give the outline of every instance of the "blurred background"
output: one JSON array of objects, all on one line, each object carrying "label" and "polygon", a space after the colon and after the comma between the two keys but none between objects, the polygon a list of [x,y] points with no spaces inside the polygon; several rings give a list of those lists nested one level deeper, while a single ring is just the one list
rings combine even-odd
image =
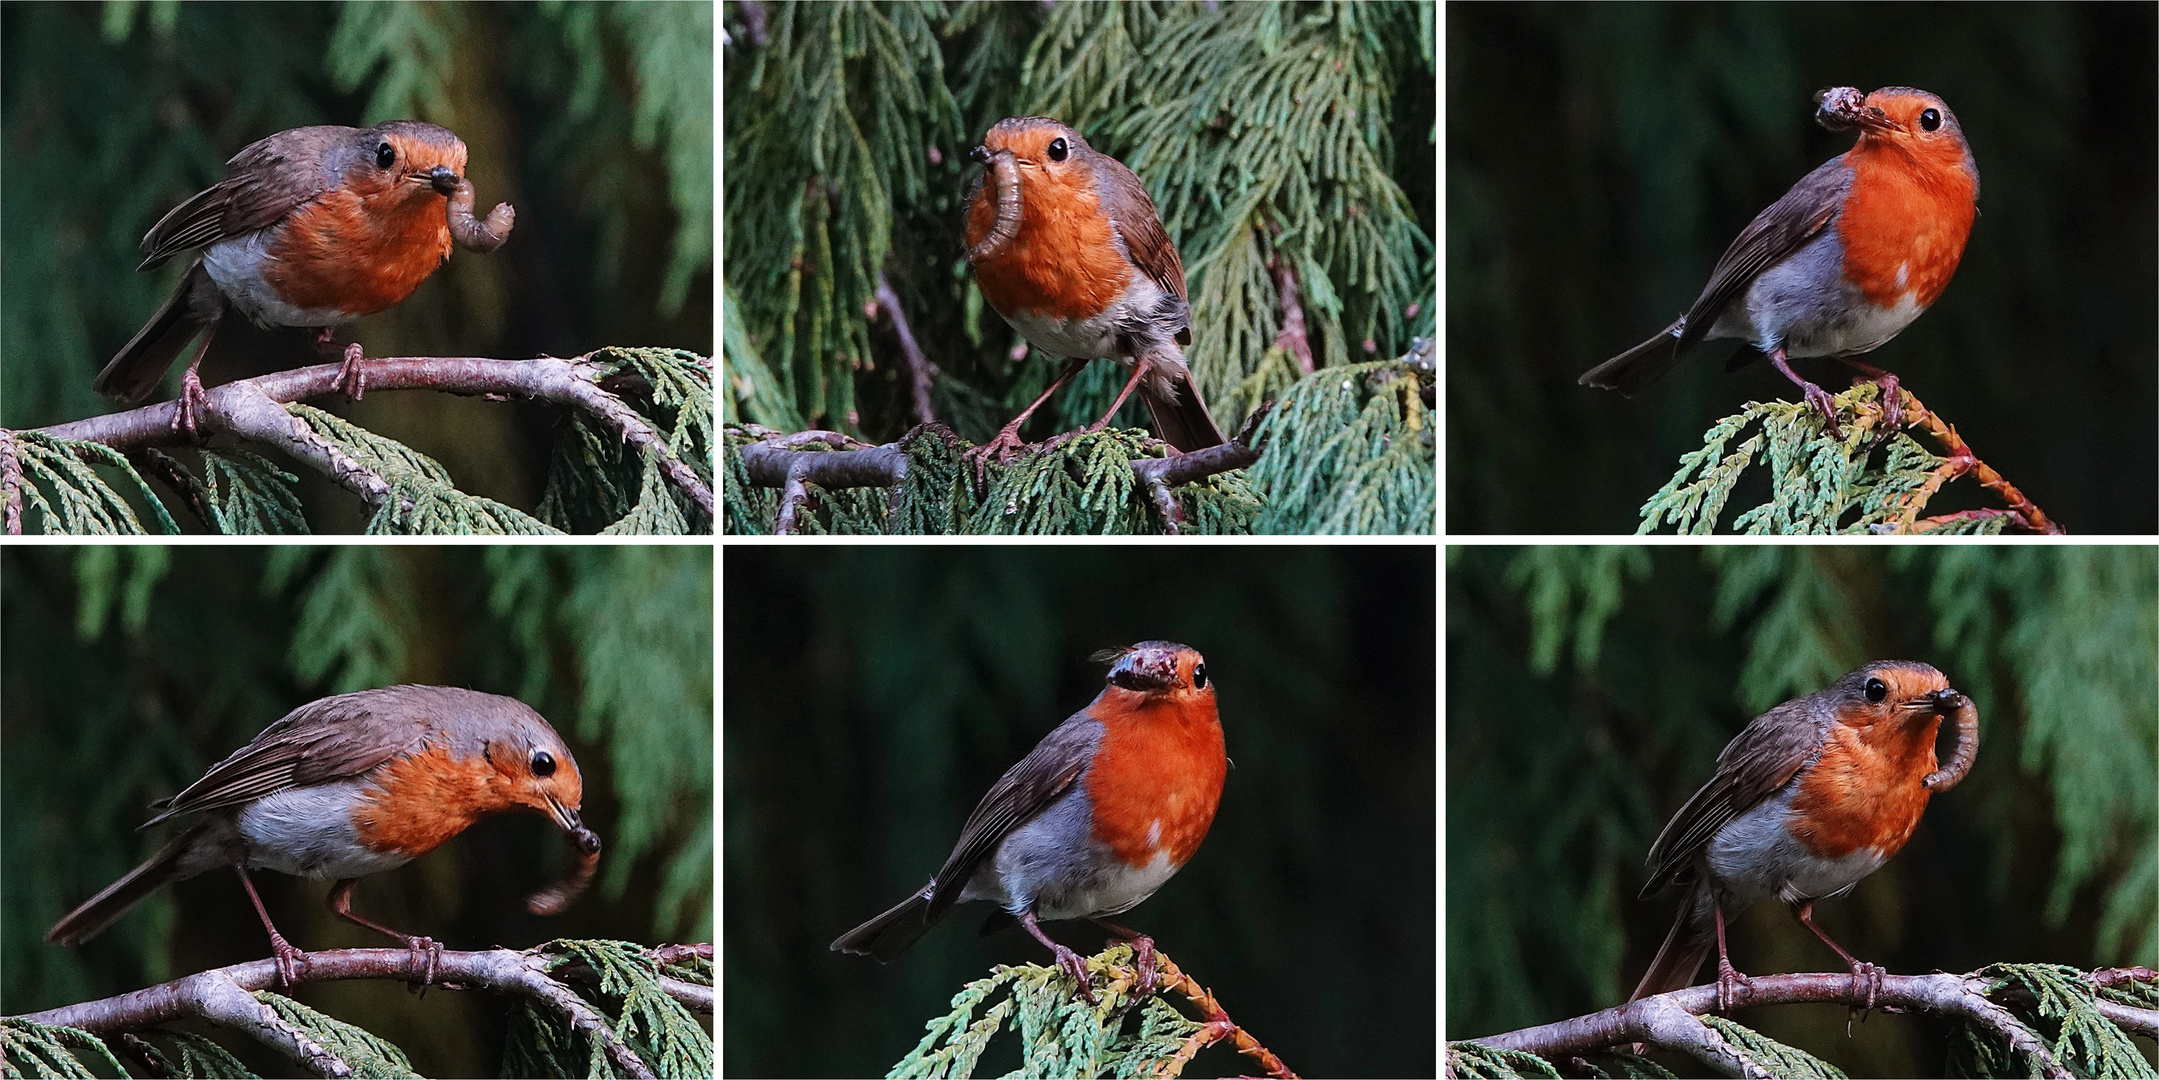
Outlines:
[{"label": "blurred background", "polygon": [[[189,260],[138,275],[140,237],[169,209],[224,176],[224,162],[249,143],[289,127],[413,118],[447,126],[466,142],[480,210],[508,200],[519,215],[509,243],[490,255],[461,250],[404,304],[341,328],[338,341],[360,341],[371,355],[576,356],[604,345],[670,346],[713,353],[713,6],[702,2],[624,4],[118,3],[100,5],[0,4],[0,253],[8,278],[0,306],[0,426],[23,429],[118,409],[91,391],[90,379],[167,298]],[[443,462],[465,491],[530,510],[541,496],[555,415],[549,408],[411,391],[316,403]],[[206,384],[317,362],[303,330],[266,331],[229,319],[202,367]],[[333,506],[351,519],[316,522],[317,531],[360,531],[365,510],[302,469],[306,505]]]},{"label": "blurred background", "polygon": [[[988,975],[993,964],[1047,963],[1049,953],[1017,928],[977,936],[990,905],[967,904],[891,965],[827,951],[832,940],[920,887],[947,855],[967,814],[1000,775],[1101,690],[1106,669],[1085,659],[1095,650],[1159,637],[1199,649],[1215,682],[1232,767],[1209,839],[1174,879],[1120,921],[1150,935],[1262,1042],[1306,1076],[1431,1076],[1435,1054],[1434,552],[1427,546],[879,548],[727,548],[726,577],[724,1071],[731,1076],[880,1076],[916,1044],[964,982]],[[1216,1046],[1194,1061],[1190,1075],[1231,1075],[1250,1069],[1249,1060]],[[1048,932],[1088,954],[1101,948],[1102,933],[1084,923],[1049,923]],[[1015,1037],[1007,1032],[983,1064],[983,1076],[1018,1067]]]},{"label": "blurred background", "polygon": [[[558,937],[620,939],[652,944],[711,940],[712,555],[704,546],[642,547],[43,547],[0,550],[0,864],[0,1014],[22,1013],[123,992],[208,968],[267,957],[266,933],[232,874],[208,874],[162,889],[85,947],[67,948],[44,942],[46,928],[169,840],[170,826],[137,833],[151,801],[172,795],[293,707],[334,693],[406,682],[455,685],[518,697],[544,715],[569,744],[585,780],[584,817],[606,844],[595,886],[559,917],[530,916],[522,897],[558,877],[573,852],[542,816],[509,813],[484,820],[408,866],[364,879],[354,894],[358,913],[456,949],[533,946]],[[305,983],[292,996],[400,1045],[425,1076],[498,1076],[509,1003],[492,995],[438,992],[415,998],[400,983]],[[256,885],[281,931],[301,949],[381,946],[381,937],[333,918],[322,905],[329,884],[258,871]],[[291,1066],[243,1038],[221,1039],[266,1076]]]},{"label": "blurred background", "polygon": [[[1980,214],[1954,281],[1924,317],[1867,359],[1903,376],[1906,387],[1955,426],[1976,452],[2073,533],[2159,532],[2158,187],[2151,148],[2159,138],[2159,27],[2153,4],[1629,4],[1448,6],[1447,15],[1448,524],[1453,531],[1485,533],[1632,532],[1641,506],[1715,422],[1751,400],[1797,400],[1796,389],[1759,358],[1737,373],[1721,370],[1737,343],[1713,342],[1635,399],[1575,384],[1582,372],[1660,330],[1696,298],[1718,256],[1753,216],[1854,140],[1814,124],[1812,94],[1827,86],[1913,85],[1941,95],[1957,114],[1981,172]],[[1799,361],[1798,371],[1834,391],[1849,384],[1841,362]],[[1938,513],[1982,504],[1967,480],[1929,506]],[[1734,499],[1734,510],[1759,502],[1768,484],[1759,476]]]},{"label": "blurred background", "polygon": [[[1450,548],[1447,555],[1446,1037],[1469,1038],[1567,1018],[1623,1003],[1672,925],[1676,895],[1638,901],[1648,848],[1667,820],[1712,773],[1716,756],[1752,717],[1876,658],[1930,662],[1977,702],[1982,732],[1975,766],[1958,788],[1932,801],[1907,847],[1848,895],[1816,905],[1816,923],[1853,953],[1900,974],[1969,971],[1996,961],[2093,966],[2159,963],[2159,558],[2151,547],[1634,547]],[[1734,1018],[1859,1076],[1941,1076],[1948,1025],[1878,1012],[1847,1030],[1841,1005],[1739,1009]],[[1730,941],[1734,966],[1748,973],[1843,971],[1842,963],[1776,903],[1762,903],[1735,924]]]}]

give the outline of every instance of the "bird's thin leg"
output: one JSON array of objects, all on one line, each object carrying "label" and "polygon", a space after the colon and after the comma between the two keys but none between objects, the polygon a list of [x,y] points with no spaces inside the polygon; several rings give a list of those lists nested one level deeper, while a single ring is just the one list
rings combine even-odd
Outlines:
[{"label": "bird's thin leg", "polygon": [[965,456],[973,459],[979,481],[985,462],[994,455],[1001,464],[1012,450],[1024,444],[1018,434],[1022,425],[1048,400],[1088,363],[1088,359],[1071,359],[1052,383],[1031,403],[1009,422],[991,439],[967,451]]},{"label": "bird's thin leg", "polygon": [[268,933],[276,967],[282,984],[289,990],[296,984],[294,963],[306,960],[305,953],[291,945],[274,926],[244,866],[235,864],[234,868]]},{"label": "bird's thin leg", "polygon": [[1725,925],[1721,910],[1721,901],[1712,897],[1713,909],[1719,956],[1716,1002],[1717,1012],[1728,1013],[1734,1004],[1733,999],[1739,989],[1748,985],[1747,977],[1736,971],[1729,960],[1726,942]]},{"label": "bird's thin leg", "polygon": [[338,918],[383,934],[403,942],[412,953],[414,966],[423,970],[421,985],[431,985],[440,961],[442,946],[431,938],[404,934],[354,913],[350,908],[351,894],[358,879],[342,879],[337,882],[326,899],[326,907]]},{"label": "bird's thin leg", "polygon": [[222,315],[212,316],[205,324],[200,338],[183,373],[181,392],[177,404],[177,410],[170,427],[175,431],[185,431],[190,440],[199,438],[198,421],[199,413],[208,407],[207,395],[199,376],[198,369],[214,337]]},{"label": "bird's thin leg", "polygon": [[1821,411],[1833,436],[1841,437],[1841,429],[1837,419],[1835,407],[1830,395],[1819,386],[1799,376],[1789,365],[1785,349],[1780,345],[1768,351],[1766,355],[1774,367],[1802,389],[1805,400]]},{"label": "bird's thin leg", "polygon": [[1885,969],[1877,965],[1857,959],[1832,939],[1811,920],[1813,901],[1809,900],[1796,908],[1795,913],[1798,921],[1840,956],[1847,964],[1853,975],[1855,989],[1863,979],[1866,987],[1866,1008],[1871,1010],[1874,1006],[1886,973]]},{"label": "bird's thin leg", "polygon": [[1040,928],[1033,912],[1029,910],[1018,915],[1019,921],[1026,931],[1051,950],[1059,967],[1074,980],[1079,994],[1091,1007],[1097,1003],[1091,991],[1089,973],[1084,960],[1071,950],[1049,938]]},{"label": "bird's thin leg", "polygon": [[1143,361],[1135,361],[1133,372],[1112,404],[1099,420],[1083,430],[1090,432],[1099,431],[1106,427],[1136,388],[1142,378],[1147,372],[1147,364]]}]

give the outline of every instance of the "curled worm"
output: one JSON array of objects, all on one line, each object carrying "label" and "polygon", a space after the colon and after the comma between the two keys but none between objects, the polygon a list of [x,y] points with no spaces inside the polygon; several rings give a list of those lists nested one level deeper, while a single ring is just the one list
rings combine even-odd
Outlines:
[{"label": "curled worm", "polygon": [[1926,790],[1938,794],[1951,788],[1961,781],[1971,768],[1976,758],[1978,739],[1978,719],[1975,705],[1969,696],[1958,694],[1959,702],[1954,713],[1956,743],[1949,762],[1943,767],[1925,777],[1922,782]]},{"label": "curled worm", "polygon": [[460,178],[448,201],[448,223],[453,239],[460,245],[480,252],[492,252],[505,242],[514,223],[515,211],[508,203],[498,203],[483,222],[475,217],[473,212],[476,199],[475,191],[469,179]]},{"label": "curled worm", "polygon": [[989,173],[988,182],[993,183],[997,209],[995,221],[989,233],[968,252],[969,261],[978,263],[1001,252],[1017,235],[1021,221],[1022,209],[1020,181],[1016,158],[1010,150],[999,150],[988,154]]},{"label": "curled worm", "polygon": [[532,894],[526,901],[527,909],[535,915],[550,916],[561,913],[582,894],[594,878],[601,848],[600,838],[588,828],[580,825],[573,835],[580,852],[579,858],[562,880]]}]

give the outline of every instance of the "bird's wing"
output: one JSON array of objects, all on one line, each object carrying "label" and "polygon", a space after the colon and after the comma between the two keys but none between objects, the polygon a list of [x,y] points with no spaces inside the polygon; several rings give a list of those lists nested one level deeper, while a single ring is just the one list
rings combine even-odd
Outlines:
[{"label": "bird's wing", "polygon": [[141,827],[147,828],[176,815],[245,803],[283,790],[358,775],[418,745],[433,725],[434,715],[430,709],[410,707],[406,686],[333,696],[301,706],[264,729],[255,739],[212,767],[200,779],[170,799],[152,805],[161,812]]},{"label": "bird's wing", "polygon": [[1796,252],[1828,226],[1840,209],[1851,184],[1852,170],[1842,157],[1830,159],[1804,177],[1774,203],[1755,217],[1720,257],[1705,288],[1685,316],[1685,328],[1674,350],[1681,353],[1704,338],[1727,305],[1745,291],[1760,273]]},{"label": "bird's wing", "polygon": [[172,209],[150,229],[141,243],[146,256],[140,269],[152,268],[179,253],[263,229],[331,187],[334,174],[324,166],[324,147],[342,138],[350,138],[358,129],[334,126],[316,126],[287,130],[250,144],[228,161],[226,177]]},{"label": "bird's wing", "polygon": [[1035,817],[1072,786],[1090,763],[1102,736],[1101,723],[1083,713],[1074,715],[1049,734],[1024,758],[1012,767],[988,790],[966,821],[953,851],[933,879],[931,904],[925,920],[933,921],[958,900],[961,891],[979,866],[1014,829]]},{"label": "bird's wing", "polygon": [[1647,856],[1653,871],[1640,896],[1645,898],[1690,870],[1695,858],[1720,828],[1773,794],[1821,753],[1825,722],[1813,714],[1815,703],[1807,697],[1784,703],[1754,719],[1720,754],[1714,777],[1693,795],[1662,830]]},{"label": "bird's wing", "polygon": [[1131,170],[1113,158],[1095,153],[1096,175],[1103,210],[1116,227],[1134,263],[1163,289],[1180,299],[1186,299],[1186,281],[1180,258],[1161,224],[1157,208],[1141,182]]}]

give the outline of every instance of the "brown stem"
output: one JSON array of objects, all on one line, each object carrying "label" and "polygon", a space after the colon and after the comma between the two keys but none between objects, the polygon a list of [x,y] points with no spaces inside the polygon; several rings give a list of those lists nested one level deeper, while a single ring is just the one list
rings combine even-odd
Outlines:
[{"label": "brown stem", "polygon": [[2066,531],[2052,520],[2017,488],[1979,458],[1952,427],[1907,390],[1904,395],[1918,415],[1907,422],[1907,427],[1916,427],[1925,432],[1940,448],[1949,461],[1943,468],[1956,467],[1955,476],[1968,471],[1976,477],[1981,485],[2001,498],[2021,519],[2021,523],[2031,531],[2050,534],[2061,534]]},{"label": "brown stem", "polygon": [[937,368],[926,356],[913,335],[897,294],[891,287],[884,273],[880,271],[874,295],[879,306],[890,318],[910,369],[912,398],[918,422],[926,424],[936,422],[931,400],[932,378]]},{"label": "brown stem", "polygon": [[1234,1023],[1214,997],[1187,974],[1166,955],[1157,950],[1155,954],[1158,984],[1163,988],[1181,993],[1203,1017],[1202,1026],[1171,1059],[1163,1064],[1161,1075],[1173,1075],[1201,1049],[1227,1038],[1239,1052],[1250,1058],[1262,1068],[1268,1076],[1293,1080],[1298,1075],[1248,1032]]}]

